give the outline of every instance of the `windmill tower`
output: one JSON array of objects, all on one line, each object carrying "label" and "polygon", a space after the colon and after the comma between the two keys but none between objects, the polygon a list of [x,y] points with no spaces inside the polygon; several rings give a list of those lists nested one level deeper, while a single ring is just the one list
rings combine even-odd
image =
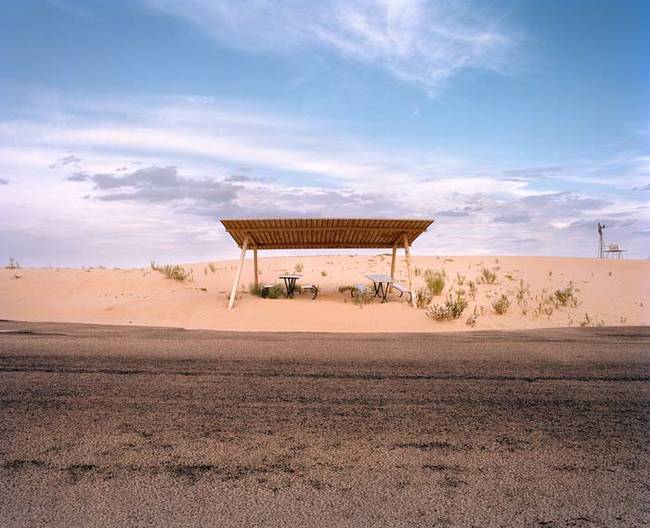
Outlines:
[{"label": "windmill tower", "polygon": [[604,233],[605,225],[598,222],[599,245],[598,248],[598,258],[605,258],[605,255],[604,250],[605,252]]}]

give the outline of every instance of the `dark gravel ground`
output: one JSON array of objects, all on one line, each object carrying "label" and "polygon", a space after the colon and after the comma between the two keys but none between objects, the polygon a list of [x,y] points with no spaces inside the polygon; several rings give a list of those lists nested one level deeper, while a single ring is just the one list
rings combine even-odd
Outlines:
[{"label": "dark gravel ground", "polygon": [[2,322],[0,326],[0,526],[434,526],[629,527],[650,524],[650,328],[602,328],[430,335],[260,334],[73,325]]}]

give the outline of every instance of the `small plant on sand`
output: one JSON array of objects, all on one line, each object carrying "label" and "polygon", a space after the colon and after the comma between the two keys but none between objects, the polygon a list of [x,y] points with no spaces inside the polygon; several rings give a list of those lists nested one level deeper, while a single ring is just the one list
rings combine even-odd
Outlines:
[{"label": "small plant on sand", "polygon": [[472,313],[467,319],[465,324],[473,328],[476,324],[478,320],[479,314],[480,316],[478,309],[477,311],[477,307],[474,307],[474,309]]},{"label": "small plant on sand", "polygon": [[428,288],[418,288],[415,293],[415,300],[417,308],[424,308],[430,304],[432,300],[432,295]]},{"label": "small plant on sand", "polygon": [[570,307],[575,308],[578,304],[578,299],[574,293],[578,291],[571,281],[567,286],[561,289],[555,291],[552,298],[554,302],[556,307]]},{"label": "small plant on sand", "polygon": [[460,318],[463,312],[468,306],[468,302],[465,296],[464,290],[459,290],[455,291],[449,291],[446,302],[442,305],[435,305],[427,307],[426,316],[434,320],[445,321],[454,320]]},{"label": "small plant on sand", "polygon": [[208,266],[209,270],[214,274],[216,272],[217,268],[215,264],[213,263],[209,263]]},{"label": "small plant on sand", "polygon": [[479,283],[484,284],[495,284],[497,278],[496,273],[488,268],[484,267],[481,270],[481,275],[478,280]]},{"label": "small plant on sand", "polygon": [[501,294],[499,297],[492,305],[493,308],[497,314],[502,315],[506,313],[510,305],[510,300],[505,294]]},{"label": "small plant on sand", "polygon": [[321,272],[321,276],[326,277],[328,274],[326,270],[322,270]]},{"label": "small plant on sand", "polygon": [[294,266],[294,270],[297,274],[298,273],[302,272],[304,267],[302,263],[298,263]]},{"label": "small plant on sand", "polygon": [[470,280],[468,283],[469,293],[469,295],[472,300],[476,300],[477,294],[478,289],[476,284],[475,281]]},{"label": "small plant on sand", "polygon": [[457,272],[456,275],[456,282],[458,286],[463,286],[465,282],[466,278],[464,275],[459,272]]},{"label": "small plant on sand", "polygon": [[261,284],[257,283],[258,284],[252,283],[249,286],[248,290],[251,295],[260,296],[261,296],[262,286]]},{"label": "small plant on sand", "polygon": [[364,305],[365,305],[371,302],[374,296],[374,292],[371,288],[367,288],[361,291],[357,291],[352,299],[354,304],[358,305],[362,309]]},{"label": "small plant on sand", "polygon": [[8,266],[7,264],[6,269],[20,269],[21,267],[19,263],[14,257],[11,257],[10,256]]},{"label": "small plant on sand", "polygon": [[437,296],[441,294],[444,289],[446,282],[446,273],[444,270],[440,271],[435,271],[428,269],[425,272],[425,281],[428,289],[433,296]]},{"label": "small plant on sand", "polygon": [[[272,299],[276,299],[281,298],[285,296],[285,292],[284,287],[280,284],[276,284],[269,288],[268,289],[266,294],[266,298]],[[260,290],[260,294],[261,296],[261,292]]]},{"label": "small plant on sand", "polygon": [[152,261],[151,264],[152,269],[161,273],[165,278],[178,281],[183,282],[190,279],[193,272],[185,270],[182,266],[178,265],[167,265],[161,266]]},{"label": "small plant on sand", "polygon": [[588,313],[586,311],[584,317],[579,323],[580,327],[586,327],[592,324],[592,320]]},{"label": "small plant on sand", "polygon": [[521,309],[522,314],[527,315],[529,309],[528,305],[528,301],[530,294],[530,289],[528,284],[524,283],[523,279],[520,279],[518,288],[516,293],[516,297],[517,303]]},{"label": "small plant on sand", "polygon": [[422,271],[420,268],[416,267],[414,269],[414,276],[418,277],[419,276],[421,275]]}]

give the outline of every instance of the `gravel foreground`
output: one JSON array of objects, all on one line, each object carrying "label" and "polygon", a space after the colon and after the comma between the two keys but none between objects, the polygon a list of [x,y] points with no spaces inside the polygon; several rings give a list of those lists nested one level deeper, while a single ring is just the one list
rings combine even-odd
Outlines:
[{"label": "gravel foreground", "polygon": [[427,526],[634,527],[650,524],[650,327],[598,328],[423,335],[243,333],[63,324],[0,322],[0,526],[221,526]]}]

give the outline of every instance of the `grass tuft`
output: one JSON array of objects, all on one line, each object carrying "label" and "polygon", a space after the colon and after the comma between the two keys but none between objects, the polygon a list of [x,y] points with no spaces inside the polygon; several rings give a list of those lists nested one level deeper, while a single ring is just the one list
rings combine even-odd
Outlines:
[{"label": "grass tuft", "polygon": [[440,305],[428,306],[426,313],[427,317],[439,321],[445,321],[454,320],[460,318],[468,305],[464,290],[457,290],[456,292],[450,291],[446,301],[444,304]]},{"label": "grass tuft", "polygon": [[510,300],[505,294],[501,294],[497,300],[492,304],[492,306],[497,314],[502,315],[506,313],[510,305]]},{"label": "grass tuft", "polygon": [[428,289],[433,296],[439,296],[444,289],[446,282],[446,273],[444,270],[440,271],[435,271],[428,269],[425,272],[425,281]]},{"label": "grass tuft", "polygon": [[495,284],[497,278],[496,273],[488,268],[484,267],[481,270],[481,275],[478,280],[479,283],[484,284]]}]

